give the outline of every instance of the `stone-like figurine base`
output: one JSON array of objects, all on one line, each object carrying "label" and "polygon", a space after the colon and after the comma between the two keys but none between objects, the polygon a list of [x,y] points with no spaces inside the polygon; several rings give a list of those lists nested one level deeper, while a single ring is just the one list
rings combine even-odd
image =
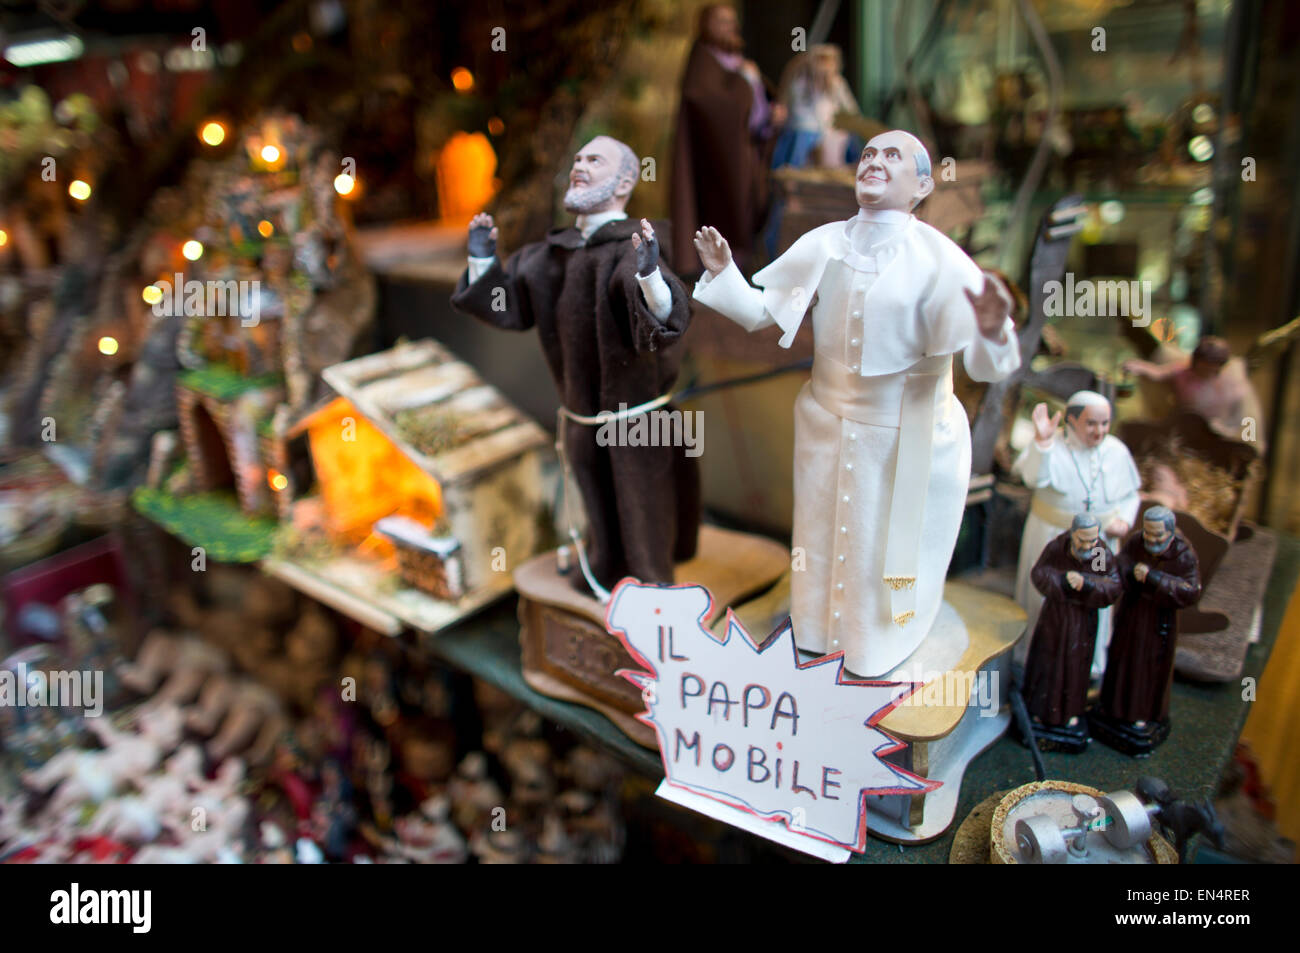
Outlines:
[{"label": "stone-like figurine base", "polygon": [[[603,713],[631,739],[650,749],[658,748],[655,730],[635,719],[646,708],[640,692],[632,683],[614,673],[622,669],[640,669],[616,637],[608,633],[604,625],[606,607],[593,597],[574,590],[570,574],[580,572],[576,564],[568,576],[559,574],[555,552],[544,553],[521,565],[513,575],[519,598],[518,610],[524,679],[535,690],[550,697],[585,705]],[[704,585],[712,595],[714,616],[709,623],[725,616],[727,608],[771,586],[788,567],[790,556],[784,546],[763,537],[702,525],[695,558],[676,567],[675,583]]]},{"label": "stone-like figurine base", "polygon": [[[1050,726],[1035,722],[1032,726],[1034,736],[1040,751],[1076,754],[1085,752],[1090,742],[1086,719],[1081,717],[1075,726]],[[1015,736],[1025,747],[1029,747],[1029,740],[1024,737],[1018,726],[1013,722],[1012,730]]]},{"label": "stone-like figurine base", "polygon": [[1169,721],[1149,722],[1140,729],[1134,723],[1119,721],[1095,709],[1088,715],[1092,736],[1098,741],[1122,753],[1137,757],[1148,756],[1169,737],[1170,730]]}]

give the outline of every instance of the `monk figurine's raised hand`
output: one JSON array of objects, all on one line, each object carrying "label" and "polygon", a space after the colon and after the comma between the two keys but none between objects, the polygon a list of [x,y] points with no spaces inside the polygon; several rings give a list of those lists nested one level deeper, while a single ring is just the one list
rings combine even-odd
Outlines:
[{"label": "monk figurine's raised hand", "polygon": [[1005,320],[1014,308],[1014,301],[999,281],[986,273],[984,285],[980,293],[976,296],[967,289],[966,294],[974,309],[977,326],[983,336],[999,344],[1005,343]]},{"label": "monk figurine's raised hand", "polygon": [[648,277],[658,268],[659,246],[652,226],[648,219],[643,218],[640,223],[641,227],[640,233],[633,233],[630,239],[637,254],[637,272],[640,277]]},{"label": "monk figurine's raised hand", "polygon": [[495,256],[498,233],[491,215],[484,213],[478,213],[471,219],[468,240],[468,256],[475,258],[491,258]]},{"label": "monk figurine's raised hand", "polygon": [[694,244],[702,262],[711,275],[717,276],[730,264],[732,257],[729,245],[717,229],[706,225],[695,233]]}]

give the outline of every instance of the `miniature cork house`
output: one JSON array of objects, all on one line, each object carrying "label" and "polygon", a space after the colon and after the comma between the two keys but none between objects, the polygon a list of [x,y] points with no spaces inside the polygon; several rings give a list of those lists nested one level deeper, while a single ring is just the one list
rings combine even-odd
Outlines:
[{"label": "miniature cork house", "polygon": [[193,488],[201,493],[233,486],[241,509],[249,515],[269,515],[275,511],[273,477],[259,429],[283,398],[283,389],[274,378],[246,378],[224,368],[215,366],[181,375],[177,382],[176,393],[179,427],[190,469]]},{"label": "miniature cork house", "polygon": [[341,397],[298,422],[288,433],[289,438],[306,432],[330,533],[349,541],[382,539],[395,549],[404,582],[442,599],[455,599],[461,594],[509,589],[512,569],[546,544],[549,496],[543,473],[543,455],[552,443],[549,435],[438,343],[427,339],[327,368],[322,375]]}]

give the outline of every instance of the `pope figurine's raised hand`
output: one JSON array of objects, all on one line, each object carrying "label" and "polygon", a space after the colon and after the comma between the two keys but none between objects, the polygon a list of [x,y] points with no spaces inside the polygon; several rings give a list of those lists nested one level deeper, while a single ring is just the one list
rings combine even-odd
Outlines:
[{"label": "pope figurine's raised hand", "polygon": [[714,228],[700,228],[694,242],[706,269],[694,291],[695,299],[751,330],[776,324],[783,332],[779,344],[789,348],[806,315],[811,315],[815,357],[811,379],[796,399],[793,544],[807,568],[792,574],[792,617],[799,647],[820,653],[844,651],[847,668],[863,677],[884,674],[907,658],[929,632],[940,610],[945,577],[962,519],[970,473],[969,422],[952,392],[952,359],[959,351],[973,379],[998,381],[1019,367],[1019,347],[1010,315],[1011,297],[946,236],[912,216],[912,209],[934,189],[929,156],[919,139],[897,129],[872,138],[863,149],[856,176],[857,216],[810,230],[748,284],[737,268],[724,238]]}]

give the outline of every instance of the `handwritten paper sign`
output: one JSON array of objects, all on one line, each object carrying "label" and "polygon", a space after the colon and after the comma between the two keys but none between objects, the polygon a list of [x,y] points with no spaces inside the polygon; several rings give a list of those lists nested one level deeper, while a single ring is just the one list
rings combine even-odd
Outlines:
[{"label": "handwritten paper sign", "polygon": [[[644,670],[618,673],[641,688],[648,710],[637,717],[657,731],[667,781],[660,793],[761,834],[829,859],[845,859],[847,852],[864,850],[867,831],[865,795],[922,793],[940,786],[882,759],[904,746],[876,727],[882,718],[920,686],[845,679],[841,652],[801,663],[789,621],[759,645],[728,609],[725,635],[719,640],[704,626],[712,611],[712,596],[702,585],[648,586],[627,578],[616,587],[607,609],[606,625]],[[697,799],[705,798],[731,809],[718,812]],[[811,842],[832,846],[830,853]]]}]

